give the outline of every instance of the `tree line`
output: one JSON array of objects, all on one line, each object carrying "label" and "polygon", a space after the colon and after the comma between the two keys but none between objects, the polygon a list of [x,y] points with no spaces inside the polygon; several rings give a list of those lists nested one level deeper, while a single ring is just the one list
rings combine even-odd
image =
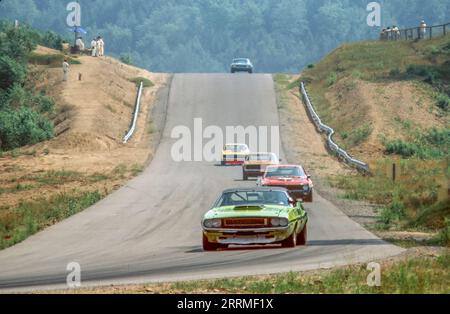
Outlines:
[{"label": "tree line", "polygon": [[[153,71],[170,72],[218,72],[227,71],[231,59],[235,57],[250,57],[259,72],[297,72],[307,65],[315,62],[335,47],[344,42],[376,38],[381,28],[368,27],[366,21],[368,0],[143,0],[79,0],[82,7],[82,25],[89,31],[87,41],[100,34],[105,38],[108,53],[131,61],[135,64]],[[65,22],[67,14],[65,7],[68,1],[8,0],[0,2],[0,18],[26,22],[40,29],[55,31],[71,39]],[[379,2],[382,7],[382,27],[393,25],[404,27],[416,26],[424,18],[429,25],[450,21],[450,2],[446,0],[384,0]]]}]

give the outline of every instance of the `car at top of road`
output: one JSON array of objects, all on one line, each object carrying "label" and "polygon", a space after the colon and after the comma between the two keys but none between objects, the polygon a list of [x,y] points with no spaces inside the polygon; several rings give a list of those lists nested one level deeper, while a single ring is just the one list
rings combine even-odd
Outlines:
[{"label": "car at top of road", "polygon": [[253,188],[238,188],[225,190],[214,204],[212,209],[205,214],[201,223],[203,230],[203,247],[205,251],[211,251],[226,248],[230,245],[267,245],[279,244],[283,247],[294,247],[298,245],[306,245],[308,216],[301,202],[296,202],[284,188],[272,188],[257,187]]},{"label": "car at top of road", "polygon": [[268,166],[265,173],[258,185],[265,187],[282,187],[287,189],[294,199],[301,200],[304,202],[313,202],[313,183],[310,177],[306,172],[302,166],[296,165],[279,165],[275,166]]},{"label": "car at top of road", "polygon": [[278,165],[280,162],[280,160],[275,153],[263,153],[252,153],[248,155],[245,159],[243,166],[243,180],[245,181],[252,177],[255,178],[263,176],[265,172],[267,167],[273,165]]},{"label": "car at top of road", "polygon": [[254,69],[253,65],[250,60],[251,59],[245,58],[237,58],[233,60],[231,66],[231,73],[240,72],[244,72],[253,73]]},{"label": "car at top of road", "polygon": [[222,165],[242,165],[244,162],[246,157],[250,154],[250,150],[248,146],[245,144],[234,143],[230,144],[226,144],[224,147],[222,154]]}]

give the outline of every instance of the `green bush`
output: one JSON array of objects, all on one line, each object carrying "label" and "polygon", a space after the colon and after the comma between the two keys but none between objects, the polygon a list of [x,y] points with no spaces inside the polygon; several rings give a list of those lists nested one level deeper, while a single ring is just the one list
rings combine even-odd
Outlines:
[{"label": "green bush", "polygon": [[120,61],[125,64],[130,65],[134,64],[133,63],[131,56],[127,54],[124,54],[120,56]]},{"label": "green bush", "polygon": [[440,129],[432,128],[426,135],[426,140],[431,144],[437,146],[445,146],[449,147],[450,145],[450,129]]},{"label": "green bush", "polygon": [[401,202],[397,200],[395,200],[381,211],[380,222],[386,227],[396,223],[399,223],[405,216],[405,205]]},{"label": "green bush", "polygon": [[62,50],[64,41],[62,37],[54,32],[50,31],[48,31],[40,35],[40,37],[39,44],[43,46],[58,50]]},{"label": "green bush", "polygon": [[23,64],[26,63],[29,53],[35,49],[38,41],[39,37],[38,33],[27,26],[23,25],[22,27],[16,28],[11,25],[3,25],[0,29],[0,55],[9,57],[18,61],[18,62]]},{"label": "green bush", "polygon": [[52,138],[54,132],[52,123],[44,117],[40,115],[36,112],[29,108],[23,107],[16,111],[8,109],[4,111],[0,111],[0,148],[6,150],[12,149],[29,144],[34,144]]},{"label": "green bush", "polygon": [[23,84],[26,78],[26,70],[25,66],[19,63],[13,59],[7,56],[0,56],[0,89],[7,90],[15,84]]},{"label": "green bush", "polygon": [[419,65],[413,64],[415,65],[409,65],[407,68],[407,74],[411,76],[419,76],[423,78],[426,82],[431,84],[435,83],[439,78],[440,80],[440,75],[438,71],[432,66],[426,65]]},{"label": "green bush", "polygon": [[434,128],[425,132],[415,131],[411,137],[411,141],[396,140],[385,143],[385,151],[389,154],[396,154],[406,158],[413,157],[424,159],[441,159],[449,156],[450,144],[450,128],[438,129]]},{"label": "green bush", "polygon": [[333,85],[337,82],[337,74],[335,72],[331,72],[333,73],[330,73],[327,79],[327,84],[329,87]]},{"label": "green bush", "polygon": [[392,69],[391,69],[389,73],[389,76],[395,78],[399,77],[401,73],[400,69],[397,67]]},{"label": "green bush", "polygon": [[401,140],[396,140],[391,142],[390,142],[385,145],[385,149],[388,154],[396,154],[405,157],[411,157],[417,154],[418,150],[419,150],[416,144],[410,143],[405,142]]},{"label": "green bush", "polygon": [[443,244],[443,245],[450,246],[450,218],[446,218],[445,221],[445,226],[440,232],[438,238],[439,236],[439,242]]},{"label": "green bush", "polygon": [[55,104],[54,100],[50,97],[43,95],[38,95],[32,98],[33,105],[33,108],[42,113],[53,113],[55,109]]},{"label": "green bush", "polygon": [[450,97],[445,94],[440,93],[437,97],[438,107],[443,110],[446,111],[448,111],[450,104]]},{"label": "green bush", "polygon": [[29,94],[22,86],[16,83],[7,91],[7,97],[5,100],[5,105],[9,108],[13,109],[17,109],[26,105],[29,100],[30,95]]},{"label": "green bush", "polygon": [[129,81],[135,83],[137,87],[138,86],[140,85],[140,82],[143,82],[143,87],[150,87],[154,86],[154,84],[151,80],[141,77],[136,77],[134,78],[130,78]]}]

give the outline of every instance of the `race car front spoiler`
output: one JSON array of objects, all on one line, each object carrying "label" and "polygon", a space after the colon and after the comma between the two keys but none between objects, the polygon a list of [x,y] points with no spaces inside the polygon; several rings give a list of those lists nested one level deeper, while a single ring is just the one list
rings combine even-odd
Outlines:
[{"label": "race car front spoiler", "polygon": [[244,245],[273,244],[285,240],[293,230],[292,231],[293,226],[290,225],[286,227],[253,228],[241,229],[204,228],[204,230],[211,242],[222,244]]},{"label": "race car front spoiler", "polygon": [[257,236],[259,237],[255,237],[241,238],[239,237],[222,239],[218,239],[218,243],[220,244],[237,245],[245,245],[266,244],[272,244],[278,242],[279,242],[275,237],[267,238],[263,236]]}]

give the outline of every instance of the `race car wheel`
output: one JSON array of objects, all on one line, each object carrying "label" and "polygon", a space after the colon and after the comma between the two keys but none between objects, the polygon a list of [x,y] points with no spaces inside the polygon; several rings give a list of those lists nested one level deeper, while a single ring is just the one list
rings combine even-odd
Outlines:
[{"label": "race car wheel", "polygon": [[243,179],[244,181],[248,181],[249,177],[247,176],[249,175],[243,174]]},{"label": "race car wheel", "polygon": [[213,243],[209,242],[207,237],[204,234],[203,236],[203,247],[204,251],[215,251],[221,248],[225,248],[227,247],[226,245],[222,245],[217,243]]},{"label": "race car wheel", "polygon": [[285,240],[281,242],[282,247],[287,248],[292,248],[296,247],[297,243],[297,236],[294,231],[291,236]]},{"label": "race car wheel", "polygon": [[297,236],[297,245],[302,246],[306,245],[307,241],[307,225],[306,223],[303,229]]}]

